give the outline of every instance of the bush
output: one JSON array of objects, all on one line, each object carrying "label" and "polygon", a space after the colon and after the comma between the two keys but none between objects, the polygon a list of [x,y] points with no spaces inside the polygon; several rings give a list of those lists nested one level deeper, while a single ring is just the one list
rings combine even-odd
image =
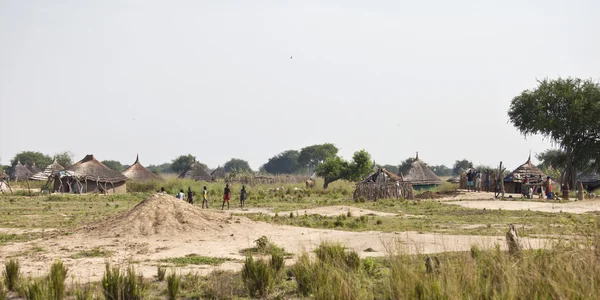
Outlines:
[{"label": "bush", "polygon": [[49,291],[50,299],[55,300],[61,300],[64,298],[65,288],[65,284],[66,276],[68,272],[68,268],[63,265],[62,261],[59,260],[52,264],[48,278]]},{"label": "bush", "polygon": [[268,294],[274,283],[274,275],[272,269],[264,260],[254,260],[251,255],[247,257],[242,269],[241,275],[246,288],[251,297],[256,297],[265,298]]},{"label": "bush", "polygon": [[0,300],[6,300],[7,296],[7,292],[5,291],[3,282],[1,280],[0,282]]},{"label": "bush", "polygon": [[123,277],[123,300],[139,300],[143,299],[145,287],[144,285],[142,276],[137,274],[133,266],[134,265],[130,265],[128,269],[125,277]]},{"label": "bush", "polygon": [[75,298],[77,300],[91,300],[95,299],[94,294],[92,288],[90,284],[86,284],[82,286],[78,284],[77,285],[74,292]]},{"label": "bush", "polygon": [[121,273],[119,267],[110,268],[110,264],[107,263],[105,273],[102,279],[102,283],[103,293],[106,299],[111,300],[120,300],[121,293],[123,281]]},{"label": "bush", "polygon": [[179,294],[180,288],[180,278],[176,273],[174,270],[168,277],[167,275],[167,292],[169,300],[175,300]]},{"label": "bush", "polygon": [[5,263],[5,269],[3,273],[5,282],[6,284],[6,288],[10,291],[15,291],[20,278],[20,265],[18,261],[13,259],[11,259]]},{"label": "bush", "polygon": [[270,266],[273,271],[274,271],[276,275],[280,274],[285,264],[285,260],[283,254],[284,253],[282,253],[275,252],[271,254]]},{"label": "bush", "polygon": [[163,266],[159,266],[161,265],[157,266],[157,277],[158,281],[162,282],[164,280],[166,273],[166,268]]},{"label": "bush", "polygon": [[50,299],[48,291],[46,284],[46,282],[42,280],[35,280],[28,284],[27,288],[24,291],[25,298],[28,300],[46,300]]}]

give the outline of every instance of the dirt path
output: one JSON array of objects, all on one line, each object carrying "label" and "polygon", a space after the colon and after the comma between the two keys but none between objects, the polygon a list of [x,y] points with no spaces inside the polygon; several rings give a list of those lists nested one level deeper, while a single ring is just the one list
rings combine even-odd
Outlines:
[{"label": "dirt path", "polygon": [[[291,211],[284,211],[276,213],[280,216],[285,216],[291,213],[295,215],[311,215],[316,214],[324,216],[332,216],[347,215],[348,212],[350,212],[352,216],[359,217],[364,215],[381,216],[395,216],[399,214],[382,212],[365,209],[358,208],[349,206],[338,205],[336,206],[329,206],[306,209],[297,210]],[[265,208],[251,208],[243,210],[235,209],[228,211],[234,214],[242,214],[261,213],[273,216],[276,214],[271,209]]]},{"label": "dirt path", "polygon": [[530,201],[526,200],[522,201],[494,201],[461,201],[447,202],[447,204],[457,205],[470,208],[483,209],[490,209],[521,210],[528,210],[544,212],[552,212],[556,213],[563,212],[580,214],[588,212],[600,211],[600,201],[589,200],[565,203],[539,202]]}]

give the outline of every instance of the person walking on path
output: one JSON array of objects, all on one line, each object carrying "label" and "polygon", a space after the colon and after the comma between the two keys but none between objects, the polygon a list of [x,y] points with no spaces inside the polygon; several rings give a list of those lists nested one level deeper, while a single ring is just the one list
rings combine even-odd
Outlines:
[{"label": "person walking on path", "polygon": [[188,203],[193,205],[194,203],[193,197],[193,193],[190,186],[189,188],[188,186],[187,199]]},{"label": "person walking on path", "polygon": [[244,209],[244,206],[246,198],[246,189],[244,184],[240,192],[240,208]]},{"label": "person walking on path", "polygon": [[202,196],[202,207],[203,209],[206,202],[206,206],[207,210],[209,208],[208,206],[207,193],[208,195],[207,188],[206,186],[203,187]]},{"label": "person walking on path", "polygon": [[487,170],[486,173],[486,192],[490,192],[491,182],[491,177],[490,179],[491,175],[492,175],[490,170]]},{"label": "person walking on path", "polygon": [[183,189],[180,189],[180,191],[177,195],[176,198],[181,200],[185,200],[185,195]]},{"label": "person walking on path", "polygon": [[222,206],[222,211],[224,208],[225,202],[227,202],[228,208],[228,210],[230,205],[231,191],[229,187],[229,183],[228,185],[227,183],[224,189],[223,201]]}]

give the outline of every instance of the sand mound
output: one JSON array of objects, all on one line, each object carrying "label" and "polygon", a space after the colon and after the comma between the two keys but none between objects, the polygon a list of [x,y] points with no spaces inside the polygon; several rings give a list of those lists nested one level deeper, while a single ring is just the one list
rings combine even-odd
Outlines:
[{"label": "sand mound", "polygon": [[156,194],[141,202],[128,212],[110,218],[92,226],[86,226],[84,230],[93,235],[108,237],[119,237],[126,236],[130,237],[151,236],[159,236],[170,237],[182,234],[194,234],[198,232],[216,232],[221,231],[229,222],[226,215],[214,212],[206,211],[174,197],[166,194]]}]

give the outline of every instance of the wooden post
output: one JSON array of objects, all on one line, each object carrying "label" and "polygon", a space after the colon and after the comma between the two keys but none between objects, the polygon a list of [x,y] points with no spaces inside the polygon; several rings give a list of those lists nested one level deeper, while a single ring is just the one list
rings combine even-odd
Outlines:
[{"label": "wooden post", "polygon": [[27,176],[26,181],[28,189],[28,193],[31,198],[31,192],[28,178]]},{"label": "wooden post", "polygon": [[584,199],[583,186],[581,181],[580,181],[578,186],[577,199],[580,200],[580,201]]}]

